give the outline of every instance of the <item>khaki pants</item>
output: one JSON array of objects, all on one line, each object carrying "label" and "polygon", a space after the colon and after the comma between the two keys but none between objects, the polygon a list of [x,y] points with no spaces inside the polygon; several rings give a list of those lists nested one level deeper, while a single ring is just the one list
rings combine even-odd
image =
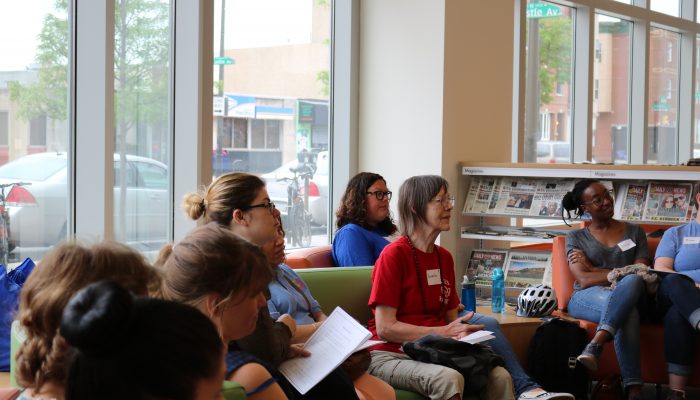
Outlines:
[{"label": "khaki pants", "polygon": [[[444,366],[416,361],[404,354],[384,351],[371,351],[372,359],[368,372],[373,375],[387,382],[396,388],[412,391],[428,397],[432,400],[442,400],[449,399],[456,395],[463,396],[464,386],[464,378],[458,371]],[[510,375],[503,367],[496,367],[491,371],[488,383],[483,395],[484,400],[514,400],[514,390]]]}]

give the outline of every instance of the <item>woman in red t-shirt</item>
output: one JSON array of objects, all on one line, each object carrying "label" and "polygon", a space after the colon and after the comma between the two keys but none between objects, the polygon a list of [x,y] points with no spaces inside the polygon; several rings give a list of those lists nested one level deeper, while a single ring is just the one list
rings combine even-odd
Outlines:
[{"label": "woman in red t-shirt", "polygon": [[495,352],[504,358],[506,368],[497,367],[492,370],[482,397],[489,399],[513,399],[516,393],[519,399],[574,399],[570,394],[545,392],[523,372],[512,350],[494,318],[469,313],[459,318],[453,259],[448,251],[435,244],[438,235],[450,229],[451,212],[454,206],[454,198],[449,194],[447,181],[439,176],[415,176],[406,180],[400,187],[398,207],[402,237],[385,247],[376,263],[372,276],[373,284],[368,305],[373,309],[374,318],[368,323],[375,339],[387,340],[386,344],[373,347],[370,373],[383,379],[395,387],[418,392],[433,399],[461,399],[464,391],[464,378],[458,371],[443,366],[414,361],[401,351],[400,344],[406,341],[413,341],[430,334],[459,338],[488,326],[497,338],[489,342]]}]

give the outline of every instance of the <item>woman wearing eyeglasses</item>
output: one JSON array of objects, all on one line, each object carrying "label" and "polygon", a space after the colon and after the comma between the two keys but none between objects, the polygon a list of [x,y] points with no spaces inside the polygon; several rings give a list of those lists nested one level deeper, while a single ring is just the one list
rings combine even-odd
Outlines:
[{"label": "woman wearing eyeglasses", "polygon": [[395,233],[397,229],[390,216],[389,203],[393,193],[388,190],[385,179],[379,174],[367,172],[361,172],[353,177],[348,183],[339,207],[336,213],[336,224],[338,229],[333,240],[332,253],[334,261],[337,266],[368,266],[373,265],[384,247],[389,243],[386,237]]},{"label": "woman wearing eyeglasses", "polygon": [[458,301],[453,259],[449,252],[434,243],[439,234],[449,230],[454,198],[448,193],[448,182],[440,176],[412,176],[401,185],[398,204],[402,236],[385,247],[374,266],[369,306],[373,309],[374,317],[367,325],[374,338],[388,341],[373,348],[369,372],[396,387],[417,392],[432,399],[461,399],[465,388],[465,378],[455,369],[413,360],[400,350],[401,343],[433,334],[457,338],[485,328],[494,332],[495,339],[488,342],[494,352],[503,357],[505,368],[496,366],[488,373],[486,387],[480,392],[482,399],[513,399],[515,394],[520,399],[574,399],[570,394],[544,392],[521,368],[513,351],[494,318],[471,313],[458,318]]},{"label": "woman wearing eyeglasses", "polygon": [[[272,241],[277,237],[280,226],[280,215],[271,201],[263,180],[254,175],[246,173],[230,173],[215,179],[203,193],[191,193],[185,196],[183,207],[192,220],[202,219],[206,222],[214,222],[229,229],[238,236],[258,246],[262,246]],[[296,346],[290,346],[291,339],[304,333],[298,331],[293,318],[288,314],[283,314],[275,321],[271,319],[268,307],[264,306],[260,310],[256,328],[252,335],[236,340],[236,347],[253,355],[275,368],[285,359],[305,353]],[[303,396],[297,393],[292,393],[294,398],[315,399],[358,399],[351,381],[341,370],[336,369]]]},{"label": "woman wearing eyeglasses", "polygon": [[640,310],[646,299],[646,291],[643,279],[635,274],[625,276],[612,291],[607,276],[612,269],[638,263],[650,265],[646,235],[640,227],[614,219],[614,201],[608,189],[597,180],[586,179],[578,182],[563,198],[562,205],[570,219],[572,210],[577,218],[587,212],[591,217],[591,222],[586,228],[568,232],[566,239],[566,248],[569,266],[575,278],[574,291],[568,305],[568,312],[574,317],[598,322],[598,331],[577,360],[591,370],[597,370],[600,353],[607,342],[614,339],[616,353],[628,399],[640,398],[642,384],[639,354],[640,350],[640,340],[639,336]]}]

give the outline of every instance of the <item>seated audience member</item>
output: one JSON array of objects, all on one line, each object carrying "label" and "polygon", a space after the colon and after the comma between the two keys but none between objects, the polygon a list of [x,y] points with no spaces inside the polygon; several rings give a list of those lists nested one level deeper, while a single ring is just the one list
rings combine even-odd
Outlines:
[{"label": "seated audience member", "polygon": [[449,194],[447,181],[439,176],[416,176],[408,179],[401,185],[398,204],[402,236],[387,246],[377,260],[372,276],[373,283],[369,301],[375,317],[368,323],[374,338],[389,342],[373,347],[370,373],[388,382],[395,387],[417,392],[432,399],[462,399],[466,379],[457,371],[447,367],[412,360],[399,349],[403,342],[416,340],[430,334],[459,338],[484,328],[493,331],[496,338],[487,343],[504,359],[505,368],[497,367],[491,370],[483,397],[501,400],[514,398],[514,390],[519,399],[574,399],[570,394],[545,392],[522,370],[513,351],[494,318],[471,313],[458,318],[458,304],[453,259],[449,252],[434,243],[438,235],[449,230],[454,198]]},{"label": "seated audience member", "polygon": [[57,334],[65,305],[76,292],[90,284],[99,280],[110,279],[137,295],[147,295],[149,287],[157,287],[157,275],[140,254],[124,245],[110,242],[105,242],[88,246],[72,243],[62,244],[56,247],[44,257],[27,279],[21,294],[18,319],[26,335],[26,339],[19,348],[16,357],[16,377],[19,384],[26,389],[22,395],[26,399],[46,399],[50,398],[63,399],[71,351],[63,337]]},{"label": "seated audience member", "polygon": [[74,350],[65,391],[67,400],[87,400],[100,399],[107,400],[138,399],[202,400],[222,399],[221,388],[225,373],[224,346],[212,322],[199,311],[187,305],[150,298],[135,298],[128,291],[112,281],[100,281],[80,290],[65,307],[60,327],[60,333]]},{"label": "seated audience member", "polygon": [[[215,179],[203,193],[191,193],[185,196],[183,207],[188,215],[195,220],[202,219],[206,222],[213,222],[258,246],[264,245],[275,238],[280,228],[279,213],[270,199],[263,181],[255,175],[244,173],[230,173]],[[306,399],[358,399],[351,381],[341,369],[336,369],[302,397]],[[263,331],[265,325],[251,336],[236,340],[237,347],[259,358],[270,357],[270,351],[262,351],[267,347],[281,348],[273,342],[278,339]],[[292,317],[286,314],[278,319],[287,325],[293,340],[296,335],[296,325]],[[292,357],[298,354],[297,346],[289,346],[284,350],[290,352],[284,357]],[[270,359],[266,360],[276,368],[283,359],[282,354],[273,355],[277,363]],[[267,262],[263,268],[271,274],[270,266]],[[268,314],[268,309],[265,303],[262,313]],[[265,286],[274,279],[272,274]]]},{"label": "seated audience member", "polygon": [[[316,299],[312,295],[303,279],[284,263],[285,255],[284,251],[285,247],[284,233],[280,220],[280,229],[276,238],[262,247],[273,267],[276,277],[269,285],[271,297],[268,301],[268,308],[272,318],[277,318],[282,314],[287,314],[293,317],[297,325],[295,341],[300,342],[306,341],[316,330],[327,317]],[[388,400],[395,399],[395,392],[391,386],[377,378],[370,375],[366,372],[353,371],[353,383],[358,396],[362,400]]]},{"label": "seated audience member", "polygon": [[[156,263],[163,271],[162,295],[167,300],[172,300],[194,306],[211,319],[217,328],[224,343],[229,343],[250,334],[255,329],[259,309],[266,305],[264,290],[273,276],[265,256],[258,247],[238,237],[228,230],[215,224],[208,224],[191,230],[178,244],[163,246]],[[277,371],[266,368],[261,361],[249,354],[241,351],[231,344],[226,357],[226,379],[237,382],[245,387],[248,399],[283,399],[288,398],[273,376]]]},{"label": "seated audience member", "polygon": [[[696,286],[700,285],[700,215],[688,223],[672,227],[665,232],[656,250],[654,266],[655,270],[670,272],[663,275],[657,296],[659,312],[664,324],[664,340],[665,354],[669,376],[669,386],[672,391],[668,399],[685,399],[685,390],[688,378],[692,372],[693,357],[696,353],[695,346],[700,328],[700,289]],[[700,182],[696,182],[693,189],[695,195],[694,202],[696,206],[700,201]]]},{"label": "seated audience member", "polygon": [[562,207],[569,215],[573,210],[577,218],[587,212],[591,217],[591,223],[586,228],[568,232],[566,239],[566,248],[569,266],[575,278],[574,291],[568,305],[568,311],[573,317],[598,322],[598,327],[594,337],[577,359],[590,370],[597,370],[599,356],[604,345],[613,338],[623,381],[629,399],[640,398],[642,385],[639,353],[640,349],[640,312],[637,308],[643,308],[647,293],[643,279],[636,274],[626,275],[611,291],[608,273],[613,269],[637,263],[649,265],[650,261],[645,233],[640,227],[614,219],[614,202],[608,189],[597,180],[587,179],[577,182],[572,191],[567,193],[562,200]]},{"label": "seated audience member", "polygon": [[336,219],[337,231],[332,242],[332,255],[336,266],[370,266],[374,264],[382,250],[389,242],[386,237],[395,233],[397,229],[390,216],[389,203],[393,193],[388,190],[386,182],[382,176],[374,173],[362,172],[350,179],[341,200],[341,204],[336,212]]}]

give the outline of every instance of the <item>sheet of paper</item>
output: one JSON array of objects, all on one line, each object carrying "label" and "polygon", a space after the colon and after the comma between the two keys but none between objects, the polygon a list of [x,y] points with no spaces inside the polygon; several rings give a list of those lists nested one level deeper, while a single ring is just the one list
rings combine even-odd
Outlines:
[{"label": "sheet of paper", "polygon": [[473,333],[462,338],[459,340],[461,341],[473,344],[489,340],[494,339],[493,332],[484,330],[473,332]]},{"label": "sheet of paper", "polygon": [[371,336],[370,332],[361,325],[341,308],[337,307],[305,344],[304,348],[312,354],[308,357],[301,357],[288,360],[281,364],[279,370],[300,393],[304,394],[335,369]]},{"label": "sheet of paper", "polygon": [[386,341],[376,340],[366,340],[366,341],[358,346],[353,352],[353,353],[379,344],[386,343]]}]

